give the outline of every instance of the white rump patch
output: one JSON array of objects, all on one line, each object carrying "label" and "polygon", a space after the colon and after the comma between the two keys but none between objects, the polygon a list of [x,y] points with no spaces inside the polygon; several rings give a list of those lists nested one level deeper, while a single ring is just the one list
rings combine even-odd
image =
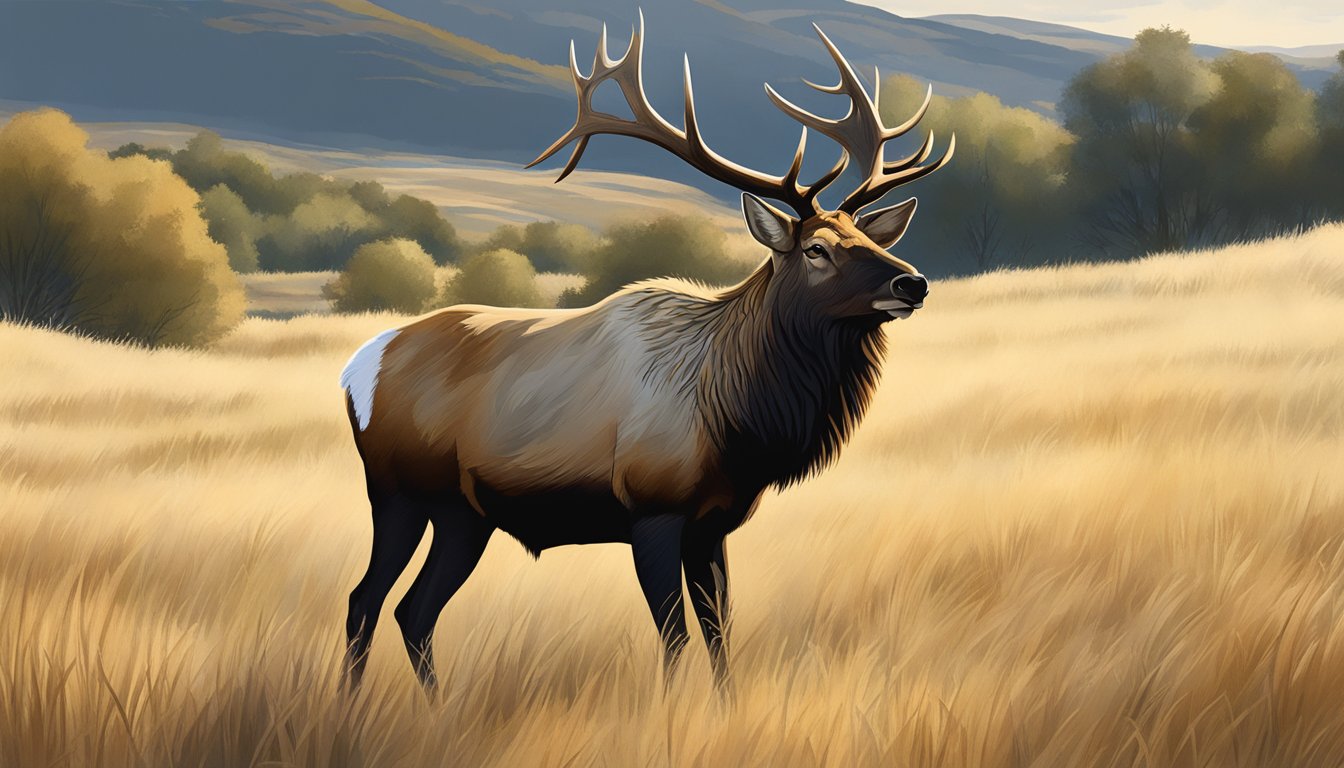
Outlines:
[{"label": "white rump patch", "polygon": [[343,370],[340,379],[341,386],[350,396],[361,432],[366,429],[370,421],[375,390],[385,348],[399,333],[399,329],[391,329],[381,333],[364,343],[352,356]]}]

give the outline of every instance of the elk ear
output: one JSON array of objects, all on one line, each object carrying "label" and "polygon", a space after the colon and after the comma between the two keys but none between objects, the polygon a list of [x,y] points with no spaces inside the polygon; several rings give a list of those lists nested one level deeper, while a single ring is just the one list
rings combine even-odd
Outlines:
[{"label": "elk ear", "polygon": [[779,253],[787,253],[793,250],[797,220],[767,203],[763,200],[749,193],[743,193],[742,202],[743,213],[750,232],[758,242]]},{"label": "elk ear", "polygon": [[855,223],[860,230],[882,248],[889,248],[901,238],[907,229],[916,209],[917,201],[914,197],[894,206],[863,214],[859,216]]}]

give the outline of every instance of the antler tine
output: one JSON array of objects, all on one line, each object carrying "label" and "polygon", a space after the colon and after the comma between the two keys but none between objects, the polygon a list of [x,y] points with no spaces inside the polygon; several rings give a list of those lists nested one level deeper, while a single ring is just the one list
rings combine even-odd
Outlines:
[{"label": "antler tine", "polygon": [[[948,147],[937,161],[927,165],[912,165],[895,172],[884,171],[881,175],[868,179],[854,192],[842,202],[838,209],[853,215],[860,209],[879,200],[889,191],[901,185],[917,180],[942,168],[953,158],[956,142],[954,133],[949,140]],[[916,154],[922,156],[914,162],[923,162],[931,152],[922,150]],[[925,146],[931,150],[932,140],[931,134]]]},{"label": "antler tine", "polygon": [[[778,108],[794,120],[823,134],[829,136],[841,125],[842,120],[835,120],[821,117],[806,110],[794,104],[779,94],[770,84],[766,83],[765,88],[767,95]],[[828,87],[819,87],[814,84],[808,83],[819,90],[825,91]]]},{"label": "antler tine", "polygon": [[892,173],[905,169],[923,162],[931,155],[934,141],[934,133],[930,130],[920,148],[910,155],[899,160],[883,163],[883,173]]},{"label": "antler tine", "polygon": [[[623,135],[641,139],[662,147],[709,176],[747,191],[785,202],[803,217],[816,213],[815,193],[798,185],[796,180],[801,167],[804,136],[787,173],[781,177],[770,176],[730,161],[708,146],[700,132],[694,104],[694,95],[688,60],[684,65],[684,102],[685,130],[678,129],[666,120],[647,99],[642,82],[642,49],[644,37],[644,19],[641,11],[628,49],[618,61],[610,58],[605,25],[599,40],[592,73],[584,77],[575,63],[575,54],[571,53],[571,73],[575,82],[578,112],[574,125],[527,166],[532,167],[550,157],[571,142],[578,143],[557,180],[563,180],[576,167],[591,136],[600,134]],[[593,93],[606,80],[616,82],[634,119],[627,119],[596,110],[592,105]]]},{"label": "antler tine", "polygon": [[569,66],[571,75],[576,92],[580,92],[582,83],[587,79],[582,74],[578,67],[575,42],[572,38],[569,47]]},{"label": "antler tine", "polygon": [[[710,177],[750,192],[784,202],[805,218],[818,212],[817,195],[836,180],[851,163],[860,163],[867,177],[841,204],[839,210],[852,214],[882,196],[887,190],[937,170],[951,158],[954,141],[942,158],[930,165],[922,165],[932,152],[932,134],[915,154],[897,161],[884,162],[883,143],[912,129],[929,107],[931,89],[917,113],[901,125],[886,129],[877,111],[878,98],[869,96],[867,89],[841,52],[815,24],[814,28],[837,66],[840,81],[833,87],[807,83],[818,91],[849,96],[850,108],[840,119],[823,118],[786,100],[767,83],[765,92],[775,105],[804,127],[789,168],[783,176],[773,176],[742,166],[718,154],[703,140],[695,108],[693,85],[688,58],[684,60],[684,130],[671,125],[649,102],[642,83],[644,20],[641,11],[626,52],[618,60],[611,59],[605,24],[601,32],[591,74],[584,76],[577,66],[573,41],[570,50],[570,67],[576,90],[578,113],[573,126],[527,166],[533,167],[573,142],[576,147],[556,181],[564,180],[577,166],[592,136],[600,134],[624,135],[653,143],[671,152]],[[832,168],[810,185],[798,184],[809,128],[839,143],[843,151]],[[593,108],[593,93],[609,79],[619,87],[634,119],[622,118]],[[881,83],[874,69],[874,85]]]},{"label": "antler tine", "polygon": [[927,86],[925,96],[919,108],[903,123],[895,127],[884,130],[884,134],[890,138],[894,138],[904,134],[913,128],[925,115],[931,103],[932,95],[932,84]]},{"label": "antler tine", "polygon": [[840,80],[835,86],[825,86],[804,80],[806,84],[821,92],[849,96],[850,108],[843,117],[836,119],[823,118],[791,103],[767,85],[767,93],[776,106],[794,119],[820,132],[840,144],[844,152],[835,169],[812,186],[817,190],[837,178],[850,162],[859,163],[868,176],[841,204],[839,209],[852,214],[881,197],[886,191],[937,170],[950,159],[950,151],[931,166],[920,166],[931,154],[933,139],[931,133],[917,152],[898,161],[886,162],[882,153],[885,143],[910,131],[923,118],[931,102],[932,88],[927,90],[923,103],[909,119],[899,125],[888,128],[882,122],[879,111],[880,71],[874,67],[874,95],[870,97],[866,88],[841,51],[815,23],[814,29],[836,65]]}]

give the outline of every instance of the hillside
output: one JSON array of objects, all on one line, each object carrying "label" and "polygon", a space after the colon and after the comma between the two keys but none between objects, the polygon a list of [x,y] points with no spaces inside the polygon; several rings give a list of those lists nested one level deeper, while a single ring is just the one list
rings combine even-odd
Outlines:
[{"label": "hillside", "polygon": [[[179,122],[208,126],[235,138],[381,152],[413,152],[519,164],[531,159],[569,125],[574,111],[565,53],[572,38],[586,67],[604,22],[612,29],[613,51],[620,51],[636,18],[635,6],[614,0],[589,0],[559,5],[551,0],[508,0],[483,6],[467,0],[230,0],[11,0],[0,4],[0,98],[17,110],[45,104],[63,108],[81,122]],[[1129,42],[1057,25],[990,17],[905,18],[844,0],[677,0],[647,5],[646,83],[653,102],[675,116],[680,96],[682,55],[688,54],[695,70],[702,128],[713,146],[741,163],[768,169],[783,168],[797,139],[797,126],[768,104],[761,83],[770,82],[804,106],[831,112],[836,104],[800,85],[800,79],[830,80],[834,69],[810,28],[821,24],[866,76],[873,66],[930,81],[945,96],[988,90],[1006,102],[1051,114],[1064,84],[1080,69]],[[665,176],[726,197],[725,190],[682,167],[677,161],[632,140],[600,138],[585,167]],[[1333,68],[1331,60],[1284,56],[1306,85],[1317,88]]]},{"label": "hillside", "polygon": [[[489,11],[473,3],[387,0],[378,5],[350,0],[201,2],[116,0],[51,3],[20,0],[0,4],[0,100],[60,106],[82,121],[176,121],[207,125],[239,138],[269,138],[353,149],[413,150],[522,164],[568,126],[574,111],[566,64],[568,42],[576,38],[581,59],[590,61],[602,23],[611,25],[614,45],[626,42],[635,7],[610,0],[564,5],[532,0],[493,4]],[[770,79],[789,92],[803,92],[799,78],[828,79],[834,70],[810,28],[812,20],[823,25],[867,73],[873,64],[930,78],[946,93],[989,88],[1014,104],[1053,103],[1062,82],[1092,58],[1066,49],[899,17],[842,1],[719,4],[679,0],[645,7],[649,28],[646,81],[657,104],[678,103],[682,54],[688,52],[701,79],[697,92],[707,136],[740,161],[772,167],[786,162],[796,140],[797,128],[768,105],[761,84]],[[692,178],[674,163],[630,141],[613,140],[593,155],[591,168],[665,170],[680,178]]]},{"label": "hillside", "polygon": [[506,536],[496,536],[476,574],[443,615],[436,644],[444,694],[432,704],[420,694],[389,619],[379,630],[365,691],[351,700],[335,692],[346,597],[368,554],[368,509],[335,378],[352,348],[401,318],[376,316],[251,320],[210,350],[142,350],[0,325],[8,372],[0,388],[0,758],[0,765],[426,765],[877,766],[1322,766],[1344,761],[1344,455],[1344,225],[1207,254],[1156,256],[1133,263],[997,273],[935,285],[926,311],[891,327],[891,351],[872,411],[838,464],[814,480],[770,498],[729,543],[735,594],[735,702],[718,702],[698,643],[665,699],[657,678],[658,645],[623,546],[564,547],[534,560]]},{"label": "hillside", "polygon": [[[1033,21],[1009,17],[968,14],[941,14],[923,18],[972,30],[1008,36],[1103,55],[1110,55],[1126,49],[1132,43],[1129,38],[1095,32],[1065,25]],[[1308,88],[1319,88],[1325,77],[1336,68],[1335,56],[1344,46],[1343,42],[1337,45],[1322,45],[1288,48],[1269,46],[1251,46],[1243,49],[1252,52],[1267,52],[1279,57],[1294,70]],[[1198,44],[1193,47],[1198,55],[1205,58],[1214,58],[1228,49],[1215,46]]]}]

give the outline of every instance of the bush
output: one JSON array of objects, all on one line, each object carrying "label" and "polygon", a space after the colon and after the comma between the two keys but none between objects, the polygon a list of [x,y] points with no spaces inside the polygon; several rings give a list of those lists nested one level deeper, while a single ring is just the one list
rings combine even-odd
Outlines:
[{"label": "bush", "polygon": [[556,221],[531,222],[524,226],[508,224],[499,226],[483,241],[473,248],[477,253],[502,249],[516,252],[526,256],[538,271],[561,273],[586,273],[592,268],[594,253],[599,246],[599,240],[589,228],[580,225],[560,223]]},{"label": "bush", "polygon": [[[432,203],[405,194],[393,198],[377,181],[343,182],[304,172],[275,177],[264,164],[242,153],[226,150],[220,136],[205,130],[192,138],[184,149],[176,152],[129,143],[108,153],[113,157],[143,156],[170,160],[174,170],[204,197],[217,188],[230,191],[238,200],[215,194],[202,208],[213,233],[229,247],[231,259],[244,270],[254,262],[269,271],[304,271],[342,268],[359,246],[388,238],[406,238],[418,242],[440,265],[458,259],[459,246],[455,230]],[[239,200],[253,220],[240,230]],[[216,221],[217,215],[230,221]]]},{"label": "bush", "polygon": [[76,330],[103,338],[127,339],[149,344],[201,344],[217,338],[240,321],[245,307],[242,287],[229,266],[226,248],[211,239],[197,207],[201,199],[167,164],[134,154],[114,159],[87,146],[89,136],[60,111],[47,109],[17,114],[0,129],[0,316],[7,320]]},{"label": "bush", "polygon": [[223,184],[219,184],[202,194],[199,206],[202,216],[208,223],[208,231],[211,238],[226,247],[230,267],[236,272],[243,273],[256,271],[259,265],[256,239],[264,224],[250,212],[240,196]]},{"label": "bush", "polygon": [[475,247],[476,253],[502,249],[523,253],[524,233],[522,226],[507,224],[498,227],[483,241]]},{"label": "bush", "polygon": [[504,307],[537,307],[545,305],[536,283],[536,270],[524,255],[505,249],[496,249],[476,253],[466,258],[461,265],[460,270],[447,284],[442,300],[443,304],[468,303]]},{"label": "bush", "polygon": [[333,302],[333,308],[340,312],[355,312],[387,310],[410,314],[422,312],[428,307],[435,294],[435,265],[427,253],[414,241],[403,239],[391,239],[362,245],[354,252],[343,272],[323,289],[324,295]]},{"label": "bush", "polygon": [[399,195],[383,211],[375,212],[381,219],[381,225],[388,233],[417,241],[434,260],[438,264],[442,265],[456,261],[461,253],[455,230],[431,202],[407,195]]},{"label": "bush", "polygon": [[751,267],[730,257],[727,252],[725,235],[718,225],[703,216],[666,215],[652,221],[618,224],[607,229],[604,243],[593,252],[590,264],[585,273],[587,281],[582,289],[565,291],[560,298],[561,306],[587,306],[634,281],[659,276],[675,276],[713,284],[731,283],[745,276]]},{"label": "bush", "polygon": [[545,272],[586,273],[591,269],[595,251],[598,247],[598,241],[593,232],[584,226],[553,221],[530,223],[523,228],[520,252],[527,256],[537,270]]},{"label": "bush", "polygon": [[347,195],[322,193],[297,206],[289,216],[267,216],[264,235],[257,242],[261,269],[268,271],[310,271],[343,268],[358,248],[374,240],[371,231],[376,219]]}]

